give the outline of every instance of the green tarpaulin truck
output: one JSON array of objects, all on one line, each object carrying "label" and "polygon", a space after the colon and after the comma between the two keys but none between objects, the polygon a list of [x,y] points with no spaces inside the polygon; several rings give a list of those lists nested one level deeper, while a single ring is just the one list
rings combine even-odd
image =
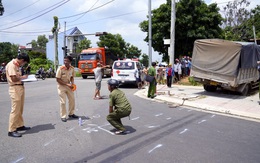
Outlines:
[{"label": "green tarpaulin truck", "polygon": [[194,45],[192,57],[192,62],[191,75],[194,79],[196,81],[203,84],[205,90],[213,92],[220,88],[233,91],[239,92],[243,95],[247,95],[251,88],[252,89],[258,87],[259,72],[257,68],[257,61],[260,61],[260,47],[254,43],[242,42],[237,42],[218,39],[202,39],[194,41]]}]

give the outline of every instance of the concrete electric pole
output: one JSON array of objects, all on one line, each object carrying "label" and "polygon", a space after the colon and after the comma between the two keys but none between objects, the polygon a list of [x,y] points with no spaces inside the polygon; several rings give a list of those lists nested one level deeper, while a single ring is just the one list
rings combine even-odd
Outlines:
[{"label": "concrete electric pole", "polygon": [[175,53],[174,55],[175,47],[175,25],[176,17],[175,4],[175,0],[172,0],[171,9],[171,26],[170,41],[170,46],[169,50],[170,49],[168,53],[169,53],[169,63],[173,65],[174,63],[174,57]]},{"label": "concrete electric pole", "polygon": [[148,0],[148,10],[149,20],[148,35],[148,41],[149,49],[148,47],[149,61],[149,66],[151,66],[152,60],[152,24],[151,15],[152,17],[151,10],[151,0]]}]

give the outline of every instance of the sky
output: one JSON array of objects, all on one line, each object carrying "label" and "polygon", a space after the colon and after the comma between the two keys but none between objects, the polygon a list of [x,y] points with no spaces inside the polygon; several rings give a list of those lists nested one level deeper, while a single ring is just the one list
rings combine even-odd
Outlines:
[{"label": "sky", "polygon": [[[0,18],[0,42],[10,42],[24,46],[33,40],[37,40],[38,35],[46,35],[47,39],[49,35],[52,35],[51,30],[54,25],[53,16],[57,16],[59,20],[60,33],[64,31],[65,23],[66,21],[66,29],[77,27],[83,34],[91,34],[97,32],[102,32],[104,31],[113,34],[120,34],[125,41],[137,47],[142,50],[142,53],[148,54],[148,46],[147,42],[143,41],[147,34],[140,30],[139,23],[145,20],[148,20],[147,16],[148,14],[148,4],[149,0],[71,0],[18,0],[20,1],[1,0],[5,10],[4,14]],[[223,12],[223,6],[227,4],[228,0],[206,0],[205,2],[208,4],[216,2]],[[166,3],[166,0],[151,0],[151,8],[154,9],[158,8],[161,4]],[[99,37],[91,36],[86,36],[92,43],[92,47],[95,47]],[[153,51],[153,55],[152,60],[161,62],[162,56]],[[249,0],[251,3],[248,9],[251,9],[260,4],[259,0]]]}]

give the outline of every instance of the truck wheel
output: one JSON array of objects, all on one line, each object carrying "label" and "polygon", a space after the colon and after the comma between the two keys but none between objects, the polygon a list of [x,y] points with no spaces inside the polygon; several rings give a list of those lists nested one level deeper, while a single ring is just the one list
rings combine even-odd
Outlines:
[{"label": "truck wheel", "polygon": [[82,76],[83,79],[87,79],[88,76],[86,75],[82,75]]},{"label": "truck wheel", "polygon": [[247,96],[249,92],[250,88],[249,84],[246,84],[245,88],[242,90],[241,95],[243,96]]},{"label": "truck wheel", "polygon": [[217,90],[217,86],[209,85],[203,84],[205,85],[203,85],[205,90],[209,92],[215,92]]}]

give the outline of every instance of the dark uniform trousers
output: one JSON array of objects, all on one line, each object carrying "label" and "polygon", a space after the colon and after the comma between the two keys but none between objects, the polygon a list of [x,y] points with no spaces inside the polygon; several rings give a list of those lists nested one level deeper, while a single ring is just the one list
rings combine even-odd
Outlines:
[{"label": "dark uniform trousers", "polygon": [[121,121],[121,117],[122,118],[129,116],[131,112],[131,108],[127,108],[123,109],[115,109],[111,114],[110,112],[108,116],[107,117],[107,121],[114,127],[118,130],[125,131],[125,127],[123,125]]}]

